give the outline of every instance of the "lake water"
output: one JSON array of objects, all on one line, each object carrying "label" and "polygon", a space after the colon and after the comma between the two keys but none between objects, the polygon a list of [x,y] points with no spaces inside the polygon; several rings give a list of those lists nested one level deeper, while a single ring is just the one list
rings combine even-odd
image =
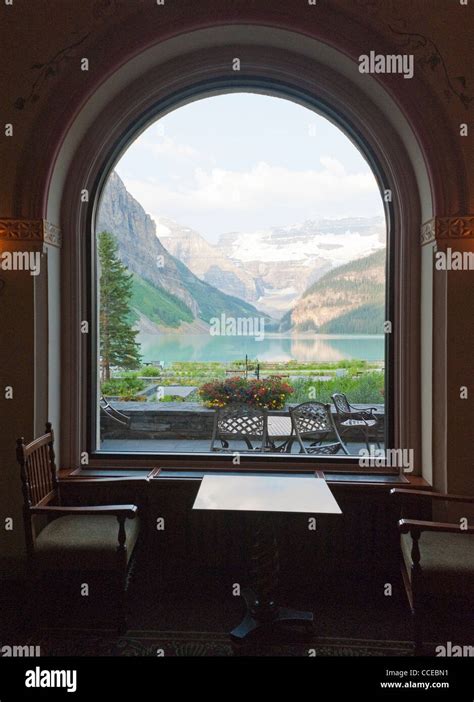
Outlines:
[{"label": "lake water", "polygon": [[335,362],[343,360],[356,359],[371,361],[384,361],[384,336],[327,335],[307,335],[303,334],[287,336],[267,335],[262,341],[246,336],[212,336],[208,334],[165,334],[161,335],[143,334],[137,337],[141,344],[143,360],[147,362],[159,361],[166,364],[176,361],[189,361],[204,362],[209,361],[226,362],[243,359],[247,353],[250,360],[281,362],[292,360],[303,362]]}]

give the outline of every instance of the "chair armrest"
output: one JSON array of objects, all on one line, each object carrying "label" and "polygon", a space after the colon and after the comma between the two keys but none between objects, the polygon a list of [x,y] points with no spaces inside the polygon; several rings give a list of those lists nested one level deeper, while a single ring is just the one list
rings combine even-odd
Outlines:
[{"label": "chair armrest", "polygon": [[401,519],[398,523],[399,531],[402,533],[408,533],[412,531],[422,532],[423,531],[428,531],[444,533],[474,534],[474,527],[469,527],[466,529],[461,529],[459,525],[453,523],[439,522],[434,522],[421,520]]},{"label": "chair armrest", "polygon": [[138,511],[138,506],[131,504],[126,504],[122,505],[111,505],[89,506],[53,506],[33,507],[29,510],[31,514],[37,514],[63,516],[76,514],[79,515],[94,515],[101,514],[133,519],[136,515]]},{"label": "chair armrest", "polygon": [[359,408],[349,405],[351,409],[350,408],[350,412],[343,413],[345,418],[351,418],[364,421],[373,420],[378,421],[376,417],[375,417],[373,413],[372,408]]},{"label": "chair armrest", "polygon": [[414,490],[403,488],[392,488],[389,494],[398,495],[404,495],[428,497],[432,499],[444,500],[454,502],[459,502],[474,503],[474,497],[470,496],[456,495],[445,494],[437,492],[420,490]]}]

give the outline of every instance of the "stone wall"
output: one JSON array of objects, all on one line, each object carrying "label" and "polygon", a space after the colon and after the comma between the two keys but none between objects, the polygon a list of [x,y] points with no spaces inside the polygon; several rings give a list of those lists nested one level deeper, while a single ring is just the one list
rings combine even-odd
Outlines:
[{"label": "stone wall", "polygon": [[[185,402],[155,403],[120,402],[116,401],[111,404],[119,411],[131,417],[131,423],[130,428],[124,427],[109,417],[102,415],[101,422],[102,440],[111,439],[181,439],[185,440],[196,439],[210,439],[212,434],[215,410],[203,407],[200,403]],[[365,405],[361,404],[357,407],[368,407],[372,406],[377,408],[382,427],[384,423],[384,405]],[[346,435],[347,439],[360,440],[360,432],[355,431],[352,435],[349,431]],[[287,414],[287,410],[275,411],[268,413],[272,415]],[[332,409],[334,415],[336,410]]]}]

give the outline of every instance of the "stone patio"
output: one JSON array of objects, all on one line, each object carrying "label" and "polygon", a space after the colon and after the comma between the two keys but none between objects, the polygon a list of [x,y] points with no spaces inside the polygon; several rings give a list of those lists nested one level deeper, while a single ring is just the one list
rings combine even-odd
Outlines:
[{"label": "stone patio", "polygon": [[[206,440],[202,439],[198,440],[181,440],[165,439],[161,440],[151,439],[106,439],[101,443],[100,450],[108,452],[130,452],[137,453],[141,452],[150,453],[158,452],[169,453],[205,453],[209,452],[210,444],[210,439]],[[359,455],[359,451],[366,448],[365,443],[351,442],[347,442],[346,445],[351,455]],[[240,450],[245,451],[247,446],[242,442],[234,442],[231,448],[236,451]],[[299,454],[299,448],[297,443],[293,443],[291,454]],[[345,455],[341,451],[338,455],[338,457]]]}]

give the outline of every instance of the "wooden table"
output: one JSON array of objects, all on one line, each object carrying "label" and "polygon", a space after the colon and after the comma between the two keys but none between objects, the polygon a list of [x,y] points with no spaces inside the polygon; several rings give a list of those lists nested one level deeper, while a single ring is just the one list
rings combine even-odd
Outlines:
[{"label": "wooden table", "polygon": [[274,595],[278,583],[279,563],[278,550],[273,521],[273,515],[277,513],[332,514],[342,513],[325,480],[314,477],[296,477],[232,475],[207,475],[203,478],[192,509],[205,510],[237,511],[249,514],[253,536],[250,558],[251,564],[252,587],[242,592],[246,605],[246,612],[242,621],[231,633],[233,640],[240,641],[262,627],[288,622],[301,624],[312,629],[314,614],[277,606]]}]

